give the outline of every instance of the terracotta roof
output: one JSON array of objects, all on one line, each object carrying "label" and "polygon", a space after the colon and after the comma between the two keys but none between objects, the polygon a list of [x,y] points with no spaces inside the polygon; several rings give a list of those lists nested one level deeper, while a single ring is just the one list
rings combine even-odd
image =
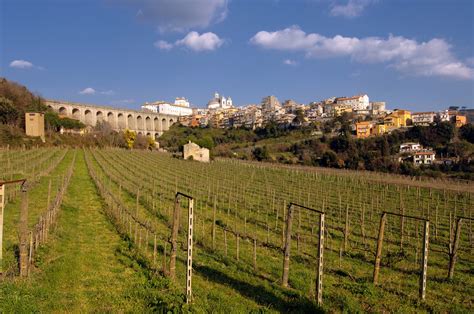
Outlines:
[{"label": "terracotta roof", "polygon": [[435,155],[435,153],[433,152],[415,152],[415,155]]},{"label": "terracotta roof", "polygon": [[412,115],[416,115],[429,114],[437,114],[434,112],[415,112],[413,113],[412,114]]},{"label": "terracotta roof", "polygon": [[336,101],[343,100],[341,101],[347,100],[360,99],[358,98],[365,96],[363,95],[354,95],[356,96],[346,97],[340,97],[336,98]]}]

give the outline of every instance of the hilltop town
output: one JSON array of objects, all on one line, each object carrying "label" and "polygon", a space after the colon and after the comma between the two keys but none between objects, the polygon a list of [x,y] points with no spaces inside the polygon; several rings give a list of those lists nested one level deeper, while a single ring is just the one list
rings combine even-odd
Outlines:
[{"label": "hilltop town", "polygon": [[254,129],[263,127],[269,123],[275,123],[281,125],[307,126],[321,123],[345,114],[351,115],[352,127],[358,139],[385,134],[397,129],[404,128],[416,125],[427,126],[436,121],[453,121],[458,128],[468,123],[466,114],[473,114],[474,110],[452,106],[443,111],[413,112],[407,108],[389,110],[384,101],[370,102],[368,94],[364,94],[347,97],[333,97],[319,101],[302,104],[290,99],[282,103],[273,95],[264,97],[259,104],[253,104],[238,107],[233,105],[231,97],[226,97],[216,92],[205,108],[191,108],[189,101],[182,97],[178,97],[174,103],[159,101],[152,103],[144,103],[141,110],[179,116],[178,120],[183,126],[198,127],[229,128],[241,128]]}]

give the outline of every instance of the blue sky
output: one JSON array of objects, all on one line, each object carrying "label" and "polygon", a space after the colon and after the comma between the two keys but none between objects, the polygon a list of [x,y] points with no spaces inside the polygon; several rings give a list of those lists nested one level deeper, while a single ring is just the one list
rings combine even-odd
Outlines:
[{"label": "blue sky", "polygon": [[442,109],[452,105],[474,107],[474,0],[245,0],[0,0],[0,76],[16,81],[47,98],[135,108],[146,101],[171,100],[178,96],[185,96],[196,106],[203,107],[215,91],[231,96],[237,105],[257,103],[266,95],[275,94],[280,100],[291,99],[305,103],[335,96],[348,96],[366,92],[372,101],[386,101],[389,108],[405,108],[417,111]]}]

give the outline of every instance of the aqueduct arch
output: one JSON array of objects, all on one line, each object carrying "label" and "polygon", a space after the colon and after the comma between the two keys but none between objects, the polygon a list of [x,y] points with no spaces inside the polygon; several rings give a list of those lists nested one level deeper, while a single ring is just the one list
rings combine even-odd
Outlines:
[{"label": "aqueduct arch", "polygon": [[78,120],[89,126],[93,127],[99,122],[104,121],[109,123],[114,131],[118,131],[128,129],[137,133],[145,134],[156,139],[174,123],[177,118],[173,116],[157,113],[145,112],[127,109],[121,109],[113,107],[100,106],[76,103],[51,100],[47,100],[46,105],[63,116]]},{"label": "aqueduct arch", "polygon": [[117,117],[118,127],[118,129],[123,130],[121,129],[126,129],[127,127],[127,125],[125,117],[123,113],[119,113]]},{"label": "aqueduct arch", "polygon": [[101,122],[105,121],[104,120],[104,115],[102,111],[97,111],[96,114],[96,123]]},{"label": "aqueduct arch", "polygon": [[85,124],[88,125],[92,125],[94,121],[93,119],[93,117],[94,119],[93,114],[91,110],[87,109],[86,111],[85,109],[84,116]]}]

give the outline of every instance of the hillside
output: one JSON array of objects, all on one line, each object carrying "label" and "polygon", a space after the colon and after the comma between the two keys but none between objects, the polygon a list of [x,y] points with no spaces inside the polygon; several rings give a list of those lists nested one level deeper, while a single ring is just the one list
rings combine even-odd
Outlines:
[{"label": "hillside", "polygon": [[[423,175],[432,176],[447,176],[465,179],[474,179],[474,126],[470,123],[457,130],[452,123],[442,122],[431,126],[415,126],[405,131],[395,131],[390,134],[366,139],[356,139],[347,128],[336,128],[323,132],[311,127],[305,128],[283,128],[276,125],[270,125],[264,128],[254,130],[238,129],[191,128],[175,125],[159,139],[160,145],[172,152],[178,152],[184,144],[190,140],[204,147],[211,149],[211,154],[215,157],[226,157],[247,160],[267,161],[288,164],[307,165],[358,170],[367,170],[396,173],[415,176]],[[407,163],[398,163],[397,156],[400,145],[405,142],[418,142],[426,147],[433,148],[437,155],[457,161],[456,163],[417,167]]]}]

